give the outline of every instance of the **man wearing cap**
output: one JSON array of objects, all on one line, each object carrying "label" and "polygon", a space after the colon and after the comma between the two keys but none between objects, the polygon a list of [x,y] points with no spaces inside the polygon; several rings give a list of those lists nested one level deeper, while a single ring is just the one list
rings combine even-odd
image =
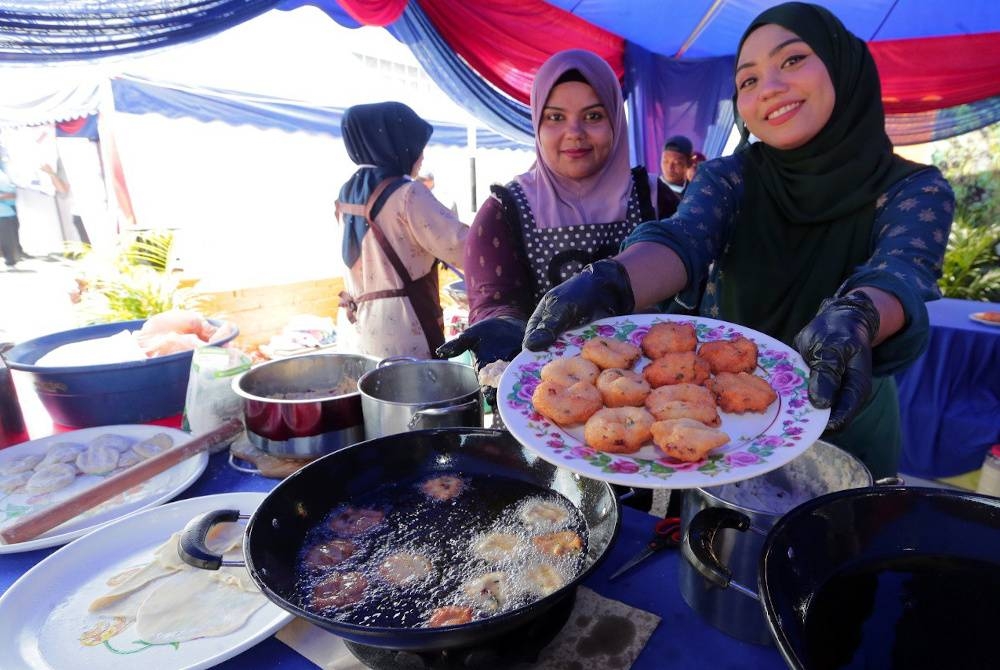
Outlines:
[{"label": "man wearing cap", "polygon": [[676,135],[666,140],[661,156],[661,174],[657,183],[657,212],[660,219],[667,218],[675,212],[687,183],[687,171],[692,162],[693,144],[686,136]]}]

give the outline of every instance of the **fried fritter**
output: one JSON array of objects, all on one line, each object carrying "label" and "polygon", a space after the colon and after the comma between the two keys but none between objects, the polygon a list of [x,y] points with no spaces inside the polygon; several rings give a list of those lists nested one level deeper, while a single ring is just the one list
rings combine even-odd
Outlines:
[{"label": "fried fritter", "polygon": [[643,376],[654,388],[666,385],[686,383],[701,384],[710,377],[710,368],[708,363],[691,351],[668,353],[651,361],[643,370]]},{"label": "fried fritter", "polygon": [[583,542],[581,537],[575,532],[567,530],[532,537],[532,542],[536,549],[544,553],[550,554],[554,556],[562,556],[567,554],[580,552],[583,548]]},{"label": "fried fritter", "polygon": [[535,389],[532,396],[532,404],[537,412],[561,426],[579,424],[584,422],[603,406],[601,394],[593,384],[582,381],[567,386],[551,381],[542,381]]},{"label": "fried fritter", "polygon": [[631,368],[642,355],[640,348],[627,342],[613,338],[603,337],[596,337],[586,341],[581,349],[581,356],[603,369],[616,368]]},{"label": "fried fritter", "polygon": [[723,372],[706,382],[706,386],[716,395],[719,406],[724,412],[742,414],[747,412],[762,413],[777,399],[777,394],[766,380],[745,372],[735,373]]},{"label": "fried fritter", "polygon": [[681,384],[670,386],[662,386],[652,391],[646,399],[645,404],[646,409],[658,420],[664,420],[686,418],[694,419],[712,427],[718,427],[721,423],[721,418],[718,413],[714,396],[707,388],[690,384]]},{"label": "fried fritter", "polygon": [[723,431],[709,427],[696,420],[687,418],[657,421],[651,427],[654,443],[666,455],[684,462],[695,462],[701,460],[711,451],[726,444],[729,440],[729,436]]},{"label": "fried fritter", "polygon": [[555,359],[543,366],[540,372],[541,380],[555,382],[564,386],[570,386],[581,380],[591,384],[595,382],[600,370],[594,363],[579,356],[560,358]]},{"label": "fried fritter", "polygon": [[745,372],[752,373],[757,366],[758,348],[754,342],[742,336],[739,336],[731,340],[723,340],[703,343],[697,353],[708,362],[713,374],[718,374],[722,372]]},{"label": "fried fritter", "polygon": [[652,325],[641,342],[642,349],[646,356],[652,359],[660,358],[663,354],[691,351],[695,350],[697,343],[695,328],[692,323],[660,323]]},{"label": "fried fritter", "polygon": [[619,407],[617,408],[605,408],[598,411],[587,420],[584,430],[584,439],[587,445],[597,450],[612,453],[635,453],[650,439],[650,427],[655,419],[645,409],[637,407]]},{"label": "fried fritter", "polygon": [[651,387],[641,374],[631,370],[616,368],[611,368],[602,371],[597,379],[596,386],[600,392],[605,406],[610,407],[641,406],[651,391]]}]

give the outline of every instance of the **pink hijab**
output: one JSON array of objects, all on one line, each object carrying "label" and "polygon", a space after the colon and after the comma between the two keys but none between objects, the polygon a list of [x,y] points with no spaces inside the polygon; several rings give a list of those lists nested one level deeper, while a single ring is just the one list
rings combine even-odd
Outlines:
[{"label": "pink hijab", "polygon": [[[625,220],[632,183],[624,104],[620,85],[611,67],[599,56],[587,50],[566,50],[553,55],[537,71],[533,83],[530,98],[532,121],[535,132],[536,162],[529,171],[515,178],[523,189],[533,213],[537,228],[555,228],[574,225],[607,223]],[[556,81],[566,72],[574,69],[579,71],[591,86],[607,111],[613,132],[613,144],[606,163],[596,174],[581,180],[570,179],[559,175],[544,162],[538,138],[543,108]]]}]

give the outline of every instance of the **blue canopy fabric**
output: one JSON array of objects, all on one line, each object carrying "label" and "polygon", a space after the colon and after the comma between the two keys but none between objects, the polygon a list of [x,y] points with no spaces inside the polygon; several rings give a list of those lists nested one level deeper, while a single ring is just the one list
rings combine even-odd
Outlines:
[{"label": "blue canopy fabric", "polygon": [[[233,125],[247,125],[267,129],[272,128],[290,132],[309,132],[327,134],[340,138],[344,108],[327,107],[240,92],[206,88],[186,88],[179,85],[168,85],[125,76],[112,79],[111,86],[116,111],[131,114],[157,114],[169,118],[193,118],[204,122],[219,121]],[[467,143],[467,128],[462,125],[431,120],[434,131],[429,144],[464,147]],[[520,145],[489,130],[479,128],[476,132],[477,146],[488,148],[524,148]]]},{"label": "blue canopy fabric", "polygon": [[25,63],[79,61],[101,57],[118,56],[165,47],[208,36],[239,24],[273,8],[277,0],[83,0],[4,0],[0,14],[0,63]]},{"label": "blue canopy fabric", "polygon": [[[652,52],[673,58],[701,58],[733,55],[742,32],[760,12],[781,0],[547,0],[551,4],[561,8]],[[943,3],[933,0],[812,0],[831,9],[851,31],[866,41],[948,36],[1000,31],[1000,4],[995,0],[953,0]]]}]

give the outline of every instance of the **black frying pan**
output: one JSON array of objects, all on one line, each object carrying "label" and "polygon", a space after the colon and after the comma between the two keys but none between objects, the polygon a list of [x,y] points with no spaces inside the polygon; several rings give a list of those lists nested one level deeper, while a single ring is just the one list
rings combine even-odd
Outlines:
[{"label": "black frying pan", "polygon": [[[446,428],[391,435],[363,442],[320,458],[284,480],[265,498],[248,523],[243,549],[249,572],[263,592],[278,606],[343,638],[366,645],[400,650],[431,651],[479,644],[531,621],[574,593],[576,588],[602,560],[619,532],[620,506],[609,484],[576,475],[540,459],[515,441],[508,432],[469,428]],[[309,530],[321,522],[333,508],[386,484],[453,471],[471,475],[496,475],[525,481],[560,493],[582,512],[588,531],[587,553],[581,570],[574,580],[552,594],[516,610],[468,624],[437,628],[381,628],[336,621],[304,610],[293,602],[299,551]],[[218,567],[220,557],[212,557],[201,541],[210,524],[226,518],[206,515],[200,530],[190,526],[182,541],[182,555],[186,552],[192,564]]]}]

